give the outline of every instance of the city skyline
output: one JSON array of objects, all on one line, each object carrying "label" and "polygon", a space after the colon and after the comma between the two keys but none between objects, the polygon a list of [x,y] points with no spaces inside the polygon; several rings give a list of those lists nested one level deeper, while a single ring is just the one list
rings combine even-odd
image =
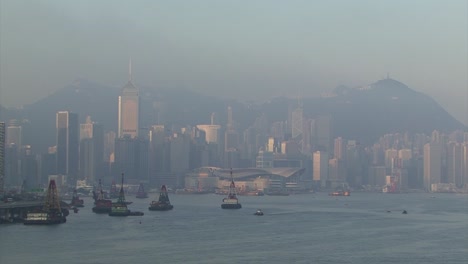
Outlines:
[{"label": "city skyline", "polygon": [[467,124],[467,24],[467,7],[465,1],[354,1],[350,2],[320,1],[301,1],[290,3],[259,1],[250,4],[203,1],[195,3],[158,2],[113,3],[110,9],[107,2],[83,1],[43,1],[39,2],[1,1],[0,19],[0,105],[5,106],[21,106],[42,98],[79,78],[89,79],[112,87],[122,87],[127,58],[132,57],[135,67],[135,84],[171,88],[187,88],[206,94],[243,100],[248,99],[266,100],[275,96],[318,96],[340,85],[365,86],[373,81],[389,75],[434,98],[458,120]]}]

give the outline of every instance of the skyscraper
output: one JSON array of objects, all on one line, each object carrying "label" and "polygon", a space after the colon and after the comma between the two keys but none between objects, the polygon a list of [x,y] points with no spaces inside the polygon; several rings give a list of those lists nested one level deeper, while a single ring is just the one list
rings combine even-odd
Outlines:
[{"label": "skyscraper", "polygon": [[424,188],[428,191],[432,191],[431,184],[441,183],[442,159],[442,149],[440,144],[436,142],[432,142],[424,145]]},{"label": "skyscraper", "polygon": [[4,191],[4,184],[5,166],[5,124],[4,122],[0,122],[0,195],[3,195]]},{"label": "skyscraper", "polygon": [[90,183],[94,183],[100,178],[102,178],[102,170],[104,153],[104,134],[102,126],[99,124],[91,121],[91,118],[88,116],[85,124],[80,124],[80,170],[81,178],[86,180]]},{"label": "skyscraper", "polygon": [[131,62],[130,60],[129,67],[129,80],[127,84],[122,88],[122,93],[118,100],[118,138],[122,138],[126,135],[130,135],[130,138],[135,138],[139,136],[139,115],[140,111],[139,96],[139,89],[134,86],[132,82]]},{"label": "skyscraper", "polygon": [[67,111],[59,111],[56,115],[56,123],[57,135],[56,142],[57,148],[56,169],[57,169],[56,173],[62,175],[68,175],[72,177],[76,177],[78,172],[79,148],[79,130],[78,115],[74,113]]}]

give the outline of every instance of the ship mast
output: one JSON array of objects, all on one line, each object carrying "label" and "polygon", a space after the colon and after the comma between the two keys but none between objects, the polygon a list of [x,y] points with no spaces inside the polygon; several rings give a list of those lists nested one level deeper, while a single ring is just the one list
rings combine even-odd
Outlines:
[{"label": "ship mast", "polygon": [[230,171],[231,181],[229,191],[229,198],[232,199],[237,199],[236,195],[236,191],[235,184],[233,180],[233,176],[232,167]]},{"label": "ship mast", "polygon": [[124,175],[122,172],[121,184],[121,188],[119,194],[118,203],[120,203],[124,204],[125,202],[125,198],[123,186],[124,179]]}]

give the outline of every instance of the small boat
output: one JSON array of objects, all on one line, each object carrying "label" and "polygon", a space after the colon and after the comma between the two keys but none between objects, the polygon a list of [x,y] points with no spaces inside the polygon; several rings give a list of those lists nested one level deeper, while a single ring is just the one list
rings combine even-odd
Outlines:
[{"label": "small boat", "polygon": [[331,196],[350,196],[350,191],[346,190],[339,190],[341,191],[335,191],[328,194]]},{"label": "small boat", "polygon": [[239,202],[237,197],[235,184],[233,180],[232,172],[232,168],[231,170],[231,182],[230,184],[228,196],[222,200],[221,208],[224,209],[238,209],[242,208],[241,204]]},{"label": "small boat", "polygon": [[50,180],[46,198],[43,209],[38,211],[28,212],[24,221],[24,225],[48,225],[66,223],[66,212],[62,210],[60,204],[60,200],[58,196],[58,192],[56,187],[55,180]]},{"label": "small boat", "polygon": [[149,208],[147,208],[151,211],[165,211],[173,209],[173,205],[170,203],[167,190],[165,185],[162,185],[160,192],[159,199],[158,201],[152,201]]},{"label": "small boat", "polygon": [[405,210],[403,210],[402,214],[407,214],[407,211]]},{"label": "small boat", "polygon": [[253,214],[259,216],[263,216],[264,214],[262,210],[260,209],[259,209]]},{"label": "small boat", "polygon": [[144,188],[143,184],[140,184],[139,187],[138,192],[137,190],[136,198],[145,199],[143,198],[148,198],[148,194],[147,193],[144,189]]}]

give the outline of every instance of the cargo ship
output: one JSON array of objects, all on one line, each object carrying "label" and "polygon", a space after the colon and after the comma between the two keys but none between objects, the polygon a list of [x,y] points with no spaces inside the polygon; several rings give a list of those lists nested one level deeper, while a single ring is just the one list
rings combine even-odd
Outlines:
[{"label": "cargo ship", "polygon": [[171,210],[173,209],[173,205],[170,203],[167,190],[165,185],[162,185],[160,192],[159,199],[158,201],[152,201],[149,208],[147,208],[151,211],[164,211]]},{"label": "cargo ship", "polygon": [[26,219],[24,221],[24,225],[49,225],[65,223],[68,210],[61,210],[60,202],[56,185],[54,180],[50,180],[46,198],[45,200],[44,207],[40,210],[27,213]]},{"label": "cargo ship", "polygon": [[228,196],[222,200],[221,208],[224,209],[239,209],[242,207],[238,200],[236,192],[235,182],[234,184],[232,173],[232,168],[231,170],[231,183],[230,183]]}]

